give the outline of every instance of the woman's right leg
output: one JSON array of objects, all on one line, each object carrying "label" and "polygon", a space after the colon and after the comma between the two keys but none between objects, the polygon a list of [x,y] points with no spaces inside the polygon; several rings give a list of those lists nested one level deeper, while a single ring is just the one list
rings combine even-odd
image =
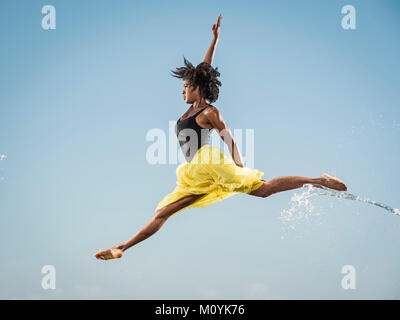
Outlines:
[{"label": "woman's right leg", "polygon": [[199,198],[205,195],[203,194],[193,194],[180,199],[166,206],[155,211],[155,215],[149,220],[147,224],[142,227],[134,236],[125,242],[121,244],[108,249],[99,251],[94,255],[96,258],[106,260],[116,258],[120,258],[124,251],[142,241],[146,239],[158,231],[165,222],[172,214],[185,207],[191,204]]}]

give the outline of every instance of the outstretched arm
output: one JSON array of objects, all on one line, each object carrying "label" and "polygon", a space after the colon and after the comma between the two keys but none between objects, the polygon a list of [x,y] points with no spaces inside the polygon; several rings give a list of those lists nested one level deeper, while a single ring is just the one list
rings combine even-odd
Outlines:
[{"label": "outstretched arm", "polygon": [[213,38],[210,47],[209,47],[203,60],[203,62],[206,62],[212,65],[212,63],[215,52],[216,47],[219,40],[219,34],[220,26],[220,22],[222,18],[221,13],[218,18],[217,23],[213,25],[212,30]]}]

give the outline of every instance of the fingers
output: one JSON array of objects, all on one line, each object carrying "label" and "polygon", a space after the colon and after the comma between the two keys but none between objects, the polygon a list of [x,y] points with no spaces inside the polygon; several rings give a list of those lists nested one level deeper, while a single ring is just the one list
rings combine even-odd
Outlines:
[{"label": "fingers", "polygon": [[218,17],[217,22],[217,27],[221,26],[220,25],[220,22],[222,18],[222,17],[221,13]]},{"label": "fingers", "polygon": [[220,22],[222,18],[222,15],[221,14],[218,16],[217,23],[213,25],[212,30],[214,34],[214,35],[218,35],[218,34],[220,27]]}]

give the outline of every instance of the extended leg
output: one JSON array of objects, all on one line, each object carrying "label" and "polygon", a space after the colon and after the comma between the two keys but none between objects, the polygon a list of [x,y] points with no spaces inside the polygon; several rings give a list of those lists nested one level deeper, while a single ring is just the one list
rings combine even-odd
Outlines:
[{"label": "extended leg", "polygon": [[99,259],[106,260],[110,259],[119,258],[122,256],[124,251],[138,243],[146,239],[158,231],[165,222],[172,214],[181,209],[191,204],[200,197],[205,195],[203,193],[198,195],[192,195],[182,198],[177,201],[166,206],[156,211],[154,216],[149,220],[147,224],[142,227],[134,236],[127,241],[121,244],[108,249],[97,252],[94,256]]},{"label": "extended leg", "polygon": [[260,187],[248,194],[261,197],[267,197],[275,193],[298,188],[302,187],[305,184],[311,184],[317,187],[320,185],[333,189],[341,191],[347,191],[347,186],[340,180],[327,174],[323,174],[320,178],[312,178],[300,176],[284,176],[278,177],[266,182]]}]

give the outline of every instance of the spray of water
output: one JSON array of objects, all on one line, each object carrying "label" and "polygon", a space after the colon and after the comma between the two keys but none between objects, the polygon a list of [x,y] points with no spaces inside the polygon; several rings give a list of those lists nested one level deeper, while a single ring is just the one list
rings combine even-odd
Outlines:
[{"label": "spray of water", "polygon": [[314,218],[320,216],[321,212],[315,212],[315,208],[313,204],[309,199],[313,197],[326,195],[338,198],[358,201],[371,204],[382,208],[393,214],[400,216],[400,210],[378,202],[352,194],[348,192],[334,190],[321,185],[320,188],[314,186],[310,184],[304,184],[302,193],[298,195],[295,193],[292,197],[290,203],[290,208],[282,210],[280,214],[280,220],[284,223],[285,229],[295,229],[295,222],[302,221],[309,221],[311,217]]},{"label": "spray of water", "polygon": [[362,202],[371,204],[382,208],[396,215],[400,215],[400,210],[396,208],[393,208],[385,204],[379,203],[373,200],[371,200],[367,198],[363,198],[359,196],[352,194],[348,192],[338,191],[328,188],[321,186],[322,189],[327,190],[324,192],[320,192],[316,194],[319,195],[327,195],[339,198],[342,198],[352,200],[360,201]]}]

